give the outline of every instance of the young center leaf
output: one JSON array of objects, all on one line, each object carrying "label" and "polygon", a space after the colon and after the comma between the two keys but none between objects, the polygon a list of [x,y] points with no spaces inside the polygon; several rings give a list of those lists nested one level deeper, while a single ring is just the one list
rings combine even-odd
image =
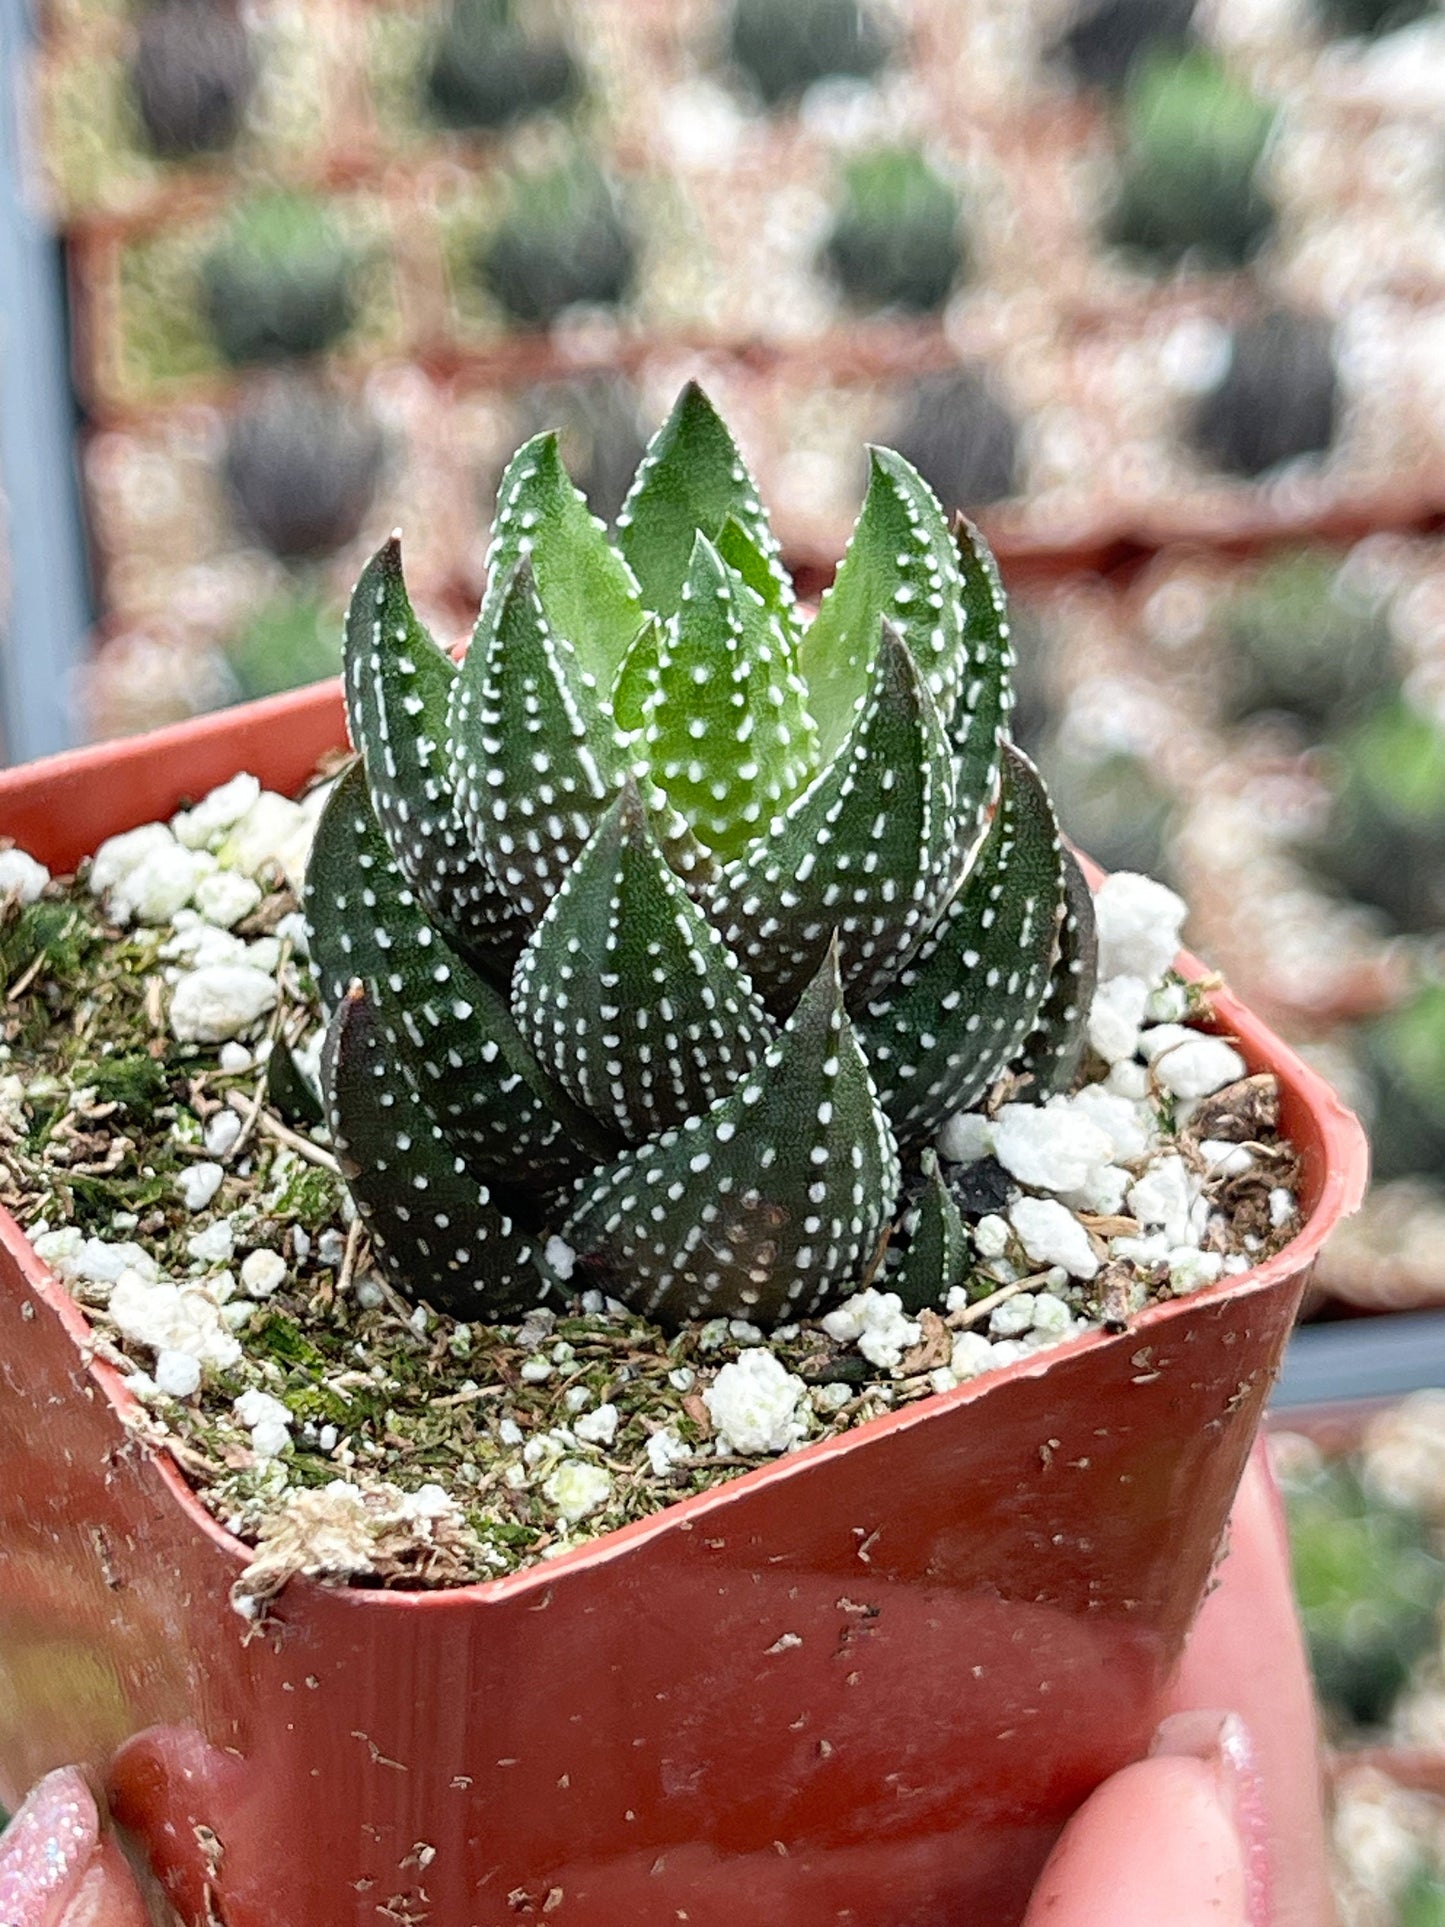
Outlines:
[{"label": "young center leaf", "polygon": [[522,558],[530,562],[539,599],[554,629],[570,642],[578,662],[601,690],[608,690],[644,618],[638,586],[625,561],[608,540],[602,521],[593,516],[581,491],[572,482],[561,459],[556,432],[546,432],[523,445],[509,463],[499,486],[488,559],[488,598],[499,599]]},{"label": "young center leaf", "polygon": [[915,1315],[926,1308],[937,1310],[947,1291],[962,1281],[970,1254],[970,1244],[957,1203],[941,1178],[937,1156],[932,1148],[926,1148],[919,1159],[924,1181],[915,1206],[915,1220],[900,1263],[886,1274],[886,1288],[898,1294],[903,1312]]},{"label": "young center leaf", "polygon": [[[529,559],[521,560],[499,596],[485,605],[453,696],[451,733],[461,809],[469,834],[486,858],[498,886],[531,924],[538,919],[621,786],[628,767],[625,740],[599,698],[594,677],[580,664],[568,639],[555,630],[540,603]],[[684,875],[697,870],[702,856],[682,819],[664,806],[660,828],[671,860]]]},{"label": "young center leaf", "polygon": [[641,687],[642,749],[654,778],[704,847],[723,862],[735,858],[801,788],[814,767],[815,739],[792,658],[791,642],[779,619],[699,531],[676,613],[666,621],[657,640],[650,681]]},{"label": "young center leaf", "polygon": [[766,561],[782,603],[791,607],[792,589],[754,483],[728,428],[696,382],[686,384],[671,414],[647,447],[616,524],[620,550],[639,582],[645,607],[663,618],[677,611],[698,531],[716,541],[727,519],[733,516]]}]

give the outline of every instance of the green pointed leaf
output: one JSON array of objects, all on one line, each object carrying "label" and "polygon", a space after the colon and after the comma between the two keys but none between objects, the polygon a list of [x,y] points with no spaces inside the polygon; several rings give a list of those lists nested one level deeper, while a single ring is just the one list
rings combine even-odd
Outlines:
[{"label": "green pointed leaf", "polygon": [[391,1044],[377,1008],[358,985],[342,999],[331,1019],[322,1058],[322,1079],[333,1143],[344,1178],[385,1272],[400,1292],[463,1319],[501,1320],[526,1312],[549,1288],[534,1240],[521,1231],[490,1189],[474,1176],[421,1096],[396,1072]]},{"label": "green pointed leaf", "polygon": [[895,626],[914,655],[942,718],[951,719],[965,674],[965,622],[956,550],[942,510],[927,484],[901,456],[882,448],[870,449],[870,481],[863,507],[838,571],[799,647],[799,665],[824,757],[831,756],[848,732],[867,693],[883,619]]},{"label": "green pointed leaf", "polygon": [[625,1155],[587,1184],[563,1234],[582,1262],[642,1314],[673,1325],[686,1317],[741,1316],[766,1324],[808,1315],[859,1277],[872,1258],[896,1200],[900,1172],[892,1136],[877,1104],[865,1059],[844,1010],[835,949],[831,947],[782,1035],[732,1096]]},{"label": "green pointed leaf", "polygon": [[616,523],[619,545],[641,588],[644,607],[664,617],[676,612],[698,530],[715,540],[729,516],[734,517],[766,560],[783,599],[791,606],[792,590],[754,484],[728,429],[700,387],[691,381],[683,389],[669,417],[650,442]]},{"label": "green pointed leaf", "polygon": [[517,563],[525,556],[530,560],[539,597],[553,627],[572,644],[578,661],[602,689],[608,689],[645,616],[637,584],[626,562],[608,540],[604,524],[592,514],[583,495],[572,482],[561,459],[555,431],[530,439],[511,460],[499,486],[488,560],[488,596],[499,598]]},{"label": "green pointed leaf", "polygon": [[1019,751],[1007,747],[999,805],[970,874],[919,952],[892,988],[866,1007],[858,1028],[877,1081],[879,1097],[905,1147],[933,1135],[950,1116],[979,1103],[1000,1073],[1011,1064],[1036,1021],[1054,953],[1058,909],[1063,893],[1062,847],[1051,805],[1037,773]]},{"label": "green pointed leaf", "polygon": [[658,619],[651,617],[645,620],[623,660],[612,688],[609,706],[618,728],[628,735],[634,735],[643,729],[647,696],[656,685],[662,625]]},{"label": "green pointed leaf", "polygon": [[635,785],[629,782],[601,822],[521,955],[514,981],[512,1009],[540,1059],[579,1104],[635,1142],[696,1114],[723,1097],[756,1065],[775,1034],[745,975],[669,869],[649,830]]},{"label": "green pointed leaf", "polygon": [[323,1122],[323,1107],[318,1093],[283,1036],[276,1036],[266,1062],[265,1085],[267,1103],[289,1124],[305,1129]]},{"label": "green pointed leaf", "polygon": [[938,715],[911,654],[894,631],[886,627],[867,699],[834,759],[714,884],[707,910],[773,1010],[787,1010],[815,970],[836,928],[850,1005],[876,993],[893,978],[936,919],[954,877],[952,760]]},{"label": "green pointed leaf", "polygon": [[970,1257],[970,1245],[956,1201],[942,1179],[935,1151],[926,1147],[920,1160],[925,1183],[916,1203],[916,1221],[905,1248],[901,1264],[886,1273],[886,1288],[898,1294],[904,1312],[914,1315],[927,1308],[937,1309],[946,1291],[961,1282]]},{"label": "green pointed leaf", "polygon": [[[530,922],[536,922],[617,793],[627,772],[627,744],[598,699],[595,681],[578,661],[569,641],[552,627],[537,595],[529,561],[522,559],[500,596],[485,607],[454,693],[450,730],[462,813],[474,845],[483,852],[499,886]],[[705,871],[698,848],[681,819],[649,788],[647,805],[661,804],[659,829],[670,861],[684,875]]]},{"label": "green pointed leaf", "polygon": [[520,1034],[505,1001],[429,924],[421,904],[392,859],[374,815],[360,765],[354,765],[339,779],[321,815],[308,868],[305,898],[311,965],[322,1001],[331,1011],[339,1007],[354,981],[363,984],[400,1073],[415,1087],[477,1176],[551,1189],[616,1150],[547,1079]]},{"label": "green pointed leaf", "polygon": [[735,515],[730,514],[722,524],[715,545],[720,556],[782,621],[792,647],[796,646],[793,635],[795,605],[791,583],[774,558],[770,559]]},{"label": "green pointed leaf", "polygon": [[736,856],[797,793],[814,768],[815,739],[785,631],[766,605],[721,558],[713,544],[699,532],[677,614],[668,619],[658,643],[654,679],[643,695],[642,750],[655,780],[704,847],[724,861]]},{"label": "green pointed leaf", "polygon": [[1063,854],[1064,886],[1054,964],[1034,1029],[1025,1043],[1016,1067],[1019,1075],[1032,1077],[1035,1086],[1026,1094],[1031,1101],[1041,1101],[1052,1093],[1070,1090],[1085,1047],[1088,1018],[1097,978],[1097,942],[1092,893],[1077,858],[1065,847]]},{"label": "green pointed leaf", "polygon": [[995,560],[980,531],[961,513],[955,517],[953,531],[962,583],[965,652],[964,671],[949,721],[949,733],[954,749],[960,855],[969,856],[996,797],[1004,742],[1013,706],[1012,670],[1014,662],[1006,600]]},{"label": "green pointed leaf", "polygon": [[526,933],[526,925],[496,885],[483,858],[474,847],[454,802],[447,744],[448,704],[458,670],[414,615],[404,580],[399,539],[394,534],[363,569],[349,605],[345,630],[344,681],[351,738],[362,754],[376,815],[397,860],[439,928],[482,969],[508,971]]}]

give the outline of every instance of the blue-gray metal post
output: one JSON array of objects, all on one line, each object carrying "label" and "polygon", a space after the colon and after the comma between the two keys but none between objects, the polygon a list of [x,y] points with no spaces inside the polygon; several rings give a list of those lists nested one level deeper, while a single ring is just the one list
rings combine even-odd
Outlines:
[{"label": "blue-gray metal post", "polygon": [[6,756],[17,762],[67,747],[75,740],[74,673],[82,659],[91,618],[85,541],[76,468],[75,420],[68,368],[64,286],[59,248],[40,205],[36,159],[30,144],[29,66],[35,28],[31,0],[0,0],[0,508],[8,582],[0,604],[0,705]]}]

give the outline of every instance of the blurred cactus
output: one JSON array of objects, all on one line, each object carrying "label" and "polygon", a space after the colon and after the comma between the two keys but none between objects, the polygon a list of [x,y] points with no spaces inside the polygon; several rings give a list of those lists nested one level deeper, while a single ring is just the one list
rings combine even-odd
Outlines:
[{"label": "blurred cactus", "polygon": [[632,229],[613,186],[589,163],[578,162],[543,173],[522,177],[515,182],[509,212],[479,253],[477,271],[480,282],[512,320],[524,326],[547,326],[573,305],[616,306],[631,290],[636,266],[636,247]]},{"label": "blurred cactus", "polygon": [[1336,769],[1336,800],[1327,829],[1314,855],[1318,865],[1356,896],[1383,909],[1405,931],[1430,932],[1445,927],[1445,727],[1401,696],[1386,700],[1331,746]]},{"label": "blurred cactus", "polygon": [[1235,330],[1229,364],[1219,383],[1200,400],[1190,427],[1190,439],[1203,457],[1223,471],[1252,478],[1297,457],[1323,453],[1329,449],[1337,425],[1339,399],[1331,330],[1321,317],[1278,309]]},{"label": "blurred cactus", "polygon": [[383,447],[380,431],[365,409],[297,378],[277,378],[256,393],[242,408],[230,427],[223,472],[240,523],[273,553],[286,558],[322,554],[343,546],[357,534],[372,502],[381,469]]},{"label": "blurred cactus", "polygon": [[1315,11],[1323,27],[1336,36],[1378,38],[1438,12],[1438,0],[1315,0]]},{"label": "blurred cactus", "polygon": [[621,508],[646,445],[640,427],[640,400],[631,382],[608,371],[540,385],[527,394],[522,411],[527,436],[555,426],[563,462],[594,513],[610,523]]},{"label": "blurred cactus", "polygon": [[261,195],[238,206],[201,266],[202,305],[221,353],[231,365],[276,361],[324,352],[345,334],[356,318],[358,259],[326,205],[305,195],[278,192]]},{"label": "blurred cactus", "polygon": [[1339,556],[1326,551],[1300,550],[1274,559],[1219,605],[1219,624],[1233,656],[1223,687],[1225,711],[1232,721],[1263,712],[1281,712],[1298,718],[1313,734],[1343,725],[1389,687],[1392,671],[1391,631],[1386,607],[1370,598],[1341,566]]},{"label": "blurred cactus", "polygon": [[433,117],[444,126],[462,130],[493,130],[570,101],[579,92],[579,76],[571,53],[563,40],[526,31],[518,22],[512,0],[455,0],[433,48],[424,83],[426,103]]},{"label": "blurred cactus", "polygon": [[1374,1092],[1371,1135],[1374,1173],[1380,1180],[1423,1173],[1445,1179],[1445,980],[1428,981],[1403,1006],[1367,1024],[1362,1034],[1364,1067]]},{"label": "blurred cactus", "polygon": [[234,141],[254,87],[255,75],[248,34],[233,5],[223,0],[161,0],[143,13],[138,23],[129,74],[131,96],[146,140],[154,152],[168,159],[222,151]]},{"label": "blurred cactus", "polygon": [[728,49],[732,60],[770,109],[797,97],[821,79],[837,76],[871,78],[885,65],[891,50],[891,36],[867,0],[735,0],[729,30]]},{"label": "blurred cactus", "polygon": [[1016,493],[1019,485],[1018,431],[1014,418],[989,378],[977,370],[961,368],[919,378],[892,426],[887,440],[923,475],[939,498],[949,507],[969,508],[986,505]]},{"label": "blurred cactus", "polygon": [[1188,49],[1194,42],[1192,22],[1197,0],[1083,0],[1052,50],[1082,84],[1112,90],[1123,87],[1138,61],[1157,52]]},{"label": "blurred cactus", "polygon": [[956,279],[969,270],[967,250],[959,230],[959,196],[916,149],[892,147],[852,159],[845,171],[842,201],[820,258],[850,302],[862,309],[898,308],[920,314],[942,307]]},{"label": "blurred cactus", "polygon": [[1377,1726],[1387,1717],[1413,1666],[1439,1640],[1438,1609],[1445,1590],[1445,1565],[1428,1550],[1420,1517],[1366,1492],[1352,1466],[1340,1461],[1286,1484],[1294,1582],[1318,1691],[1325,1704],[1339,1719],[1360,1726]]},{"label": "blurred cactus", "polygon": [[340,673],[343,615],[313,588],[300,584],[262,604],[226,647],[226,660],[240,700],[249,700],[322,680]]},{"label": "blurred cactus", "polygon": [[1259,165],[1275,121],[1271,109],[1230,76],[1213,55],[1199,49],[1174,57],[1155,55],[1140,62],[1129,78],[1123,102],[1123,147],[1119,193],[1105,225],[1108,240],[1166,267],[1191,259],[1209,268],[1235,268],[1251,258],[1271,233],[1275,213],[1258,179]]}]

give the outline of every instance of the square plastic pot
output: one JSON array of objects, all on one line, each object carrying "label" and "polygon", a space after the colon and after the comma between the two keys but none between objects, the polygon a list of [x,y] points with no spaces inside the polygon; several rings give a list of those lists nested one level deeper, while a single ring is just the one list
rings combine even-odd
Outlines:
[{"label": "square plastic pot", "polygon": [[[1094,1333],[792,1455],[538,1567],[484,1585],[429,1595],[289,1584],[264,1630],[248,1629],[228,1601],[247,1551],[206,1513],[169,1459],[139,1437],[140,1412],[115,1373],[89,1355],[87,1322],[8,1216],[0,1215],[0,1801],[62,1761],[81,1760],[143,1840],[186,1921],[238,1927],[374,1927],[378,1919],[451,1927],[500,1927],[530,1913],[563,1927],[940,1927],[950,1921],[1014,1922],[1060,1825],[1101,1779],[1140,1753],[1216,1557],[1227,1514],[1315,1252],[1364,1187],[1360,1129],[1325,1086],[1225,992],[1214,1014],[1252,1065],[1279,1077],[1285,1126],[1303,1156],[1305,1224],[1287,1250],[1244,1276],[1145,1313],[1123,1334]],[[332,684],[0,775],[0,830],[63,872],[107,835],[168,813],[243,767],[290,791],[345,737],[338,689]]]}]

